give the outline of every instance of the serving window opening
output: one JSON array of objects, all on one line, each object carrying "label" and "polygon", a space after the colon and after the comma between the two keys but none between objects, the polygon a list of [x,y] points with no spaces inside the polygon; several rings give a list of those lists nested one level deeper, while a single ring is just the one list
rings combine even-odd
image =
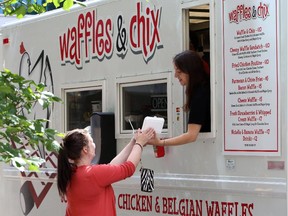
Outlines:
[{"label": "serving window opening", "polygon": [[189,23],[189,32],[187,36],[189,39],[189,49],[197,52],[202,58],[204,62],[205,66],[207,66],[208,67],[206,72],[210,74],[210,13],[209,4],[203,4],[205,5],[200,5],[192,7],[188,9],[188,17],[189,21],[186,23]]},{"label": "serving window opening", "polygon": [[65,106],[66,120],[66,130],[71,130],[77,128],[85,128],[89,126],[90,126],[90,118],[93,112],[102,112],[102,90],[100,89],[74,89],[72,90],[66,90],[65,93],[65,102],[66,108]]},{"label": "serving window opening", "polygon": [[[120,124],[120,130],[122,134],[131,133],[133,128],[136,129],[142,127],[143,121],[146,116],[154,116],[161,117],[165,119],[164,128],[163,126],[164,131],[168,127],[167,120],[167,83],[162,81],[152,81],[121,84],[120,87]],[[130,120],[132,124],[131,127]]]},{"label": "serving window opening", "polygon": [[[212,81],[213,77],[211,75],[211,68],[210,59],[211,53],[210,49],[211,45],[210,34],[211,36],[210,27],[210,8],[209,1],[204,5],[202,0],[198,5],[196,0],[193,5],[184,9],[185,18],[184,23],[185,23],[184,28],[184,49],[188,49],[197,52],[202,59],[205,72],[210,80],[210,112],[211,126],[208,132],[201,132],[204,134],[210,133],[213,129],[212,125],[213,119],[212,113],[213,109],[213,92],[211,91],[212,87]],[[184,127],[187,131],[187,122],[184,122]],[[187,116],[183,119],[187,120]]]}]

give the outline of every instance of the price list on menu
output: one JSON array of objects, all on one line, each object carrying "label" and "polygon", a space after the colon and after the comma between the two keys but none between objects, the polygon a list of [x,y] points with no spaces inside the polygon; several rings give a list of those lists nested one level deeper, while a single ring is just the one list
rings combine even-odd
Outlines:
[{"label": "price list on menu", "polygon": [[251,155],[269,155],[273,156],[280,155],[278,135],[278,99],[278,47],[277,43],[278,39],[278,26],[277,1],[257,1],[223,0],[223,48],[224,80],[224,153],[228,154]]}]

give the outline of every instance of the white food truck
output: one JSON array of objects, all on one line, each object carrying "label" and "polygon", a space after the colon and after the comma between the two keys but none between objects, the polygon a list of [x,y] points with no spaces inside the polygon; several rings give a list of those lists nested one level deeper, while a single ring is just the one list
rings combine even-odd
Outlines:
[{"label": "white food truck", "polygon": [[[29,16],[0,26],[0,65],[29,79],[45,83],[48,89],[64,101],[55,105],[50,116],[42,110],[35,110],[34,117],[49,117],[52,127],[62,132],[77,128],[89,127],[97,146],[95,163],[103,163],[122,149],[132,136],[132,127],[141,128],[145,116],[156,116],[164,118],[165,122],[160,137],[174,137],[187,130],[187,115],[182,108],[185,101],[185,90],[175,78],[172,59],[177,53],[190,48],[191,42],[210,67],[211,107],[211,132],[201,133],[195,142],[179,146],[165,147],[164,152],[156,152],[151,145],[144,148],[141,165],[154,171],[154,189],[150,192],[141,191],[139,166],[132,177],[114,184],[116,200],[117,215],[126,216],[188,215],[195,216],[287,216],[287,92],[287,0],[113,0],[96,0],[83,2],[86,6],[74,5],[69,13],[60,8],[41,15]],[[44,157],[46,162],[39,172],[21,172],[6,164],[0,164],[0,215],[15,216],[23,215],[36,216],[64,215],[66,204],[61,202],[57,192],[56,178],[57,158],[55,153],[35,150],[34,154]]]}]

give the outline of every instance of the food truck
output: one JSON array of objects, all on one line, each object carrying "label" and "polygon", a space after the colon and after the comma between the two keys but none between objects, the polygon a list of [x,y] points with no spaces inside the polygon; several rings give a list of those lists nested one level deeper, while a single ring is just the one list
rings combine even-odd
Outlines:
[{"label": "food truck", "polygon": [[[96,145],[95,163],[106,163],[119,152],[132,137],[133,129],[141,128],[145,116],[164,118],[164,124],[159,136],[165,138],[181,135],[187,128],[187,113],[182,110],[185,99],[185,89],[174,76],[172,59],[177,53],[190,48],[191,43],[209,66],[211,99],[211,132],[200,133],[195,142],[179,146],[166,147],[161,150],[148,145],[144,148],[141,163],[132,177],[113,184],[115,192],[117,216],[155,216],[159,215],[212,216],[287,216],[287,83],[287,0],[134,0],[98,0],[84,2],[85,6],[75,5],[67,12],[60,8],[43,14],[30,16],[0,26],[0,58],[1,68],[6,68],[26,78],[45,83],[47,89],[61,98],[64,102],[55,104],[51,113],[36,109],[33,117],[49,117],[51,127],[63,132],[76,128],[89,128]],[[22,172],[6,164],[0,164],[0,214],[12,216],[26,215],[33,216],[64,215],[66,204],[61,202],[57,190],[57,155],[51,152],[36,150],[35,154],[43,157],[47,161],[39,172]],[[150,191],[142,191],[140,166],[154,172],[153,184]]]}]

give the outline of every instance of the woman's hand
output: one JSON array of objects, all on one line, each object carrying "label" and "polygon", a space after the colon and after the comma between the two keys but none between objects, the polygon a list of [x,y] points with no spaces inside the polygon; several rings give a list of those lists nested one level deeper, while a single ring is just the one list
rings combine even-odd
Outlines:
[{"label": "woman's hand", "polygon": [[139,128],[134,135],[134,139],[136,140],[136,143],[138,143],[142,145],[143,146],[145,146],[149,140],[150,140],[154,137],[155,133],[155,130],[152,128],[148,128],[147,130],[141,131]]},{"label": "woman's hand", "polygon": [[150,139],[147,144],[150,145],[157,146],[161,145],[161,141],[159,137],[157,136],[156,131],[153,137],[153,138]]}]

